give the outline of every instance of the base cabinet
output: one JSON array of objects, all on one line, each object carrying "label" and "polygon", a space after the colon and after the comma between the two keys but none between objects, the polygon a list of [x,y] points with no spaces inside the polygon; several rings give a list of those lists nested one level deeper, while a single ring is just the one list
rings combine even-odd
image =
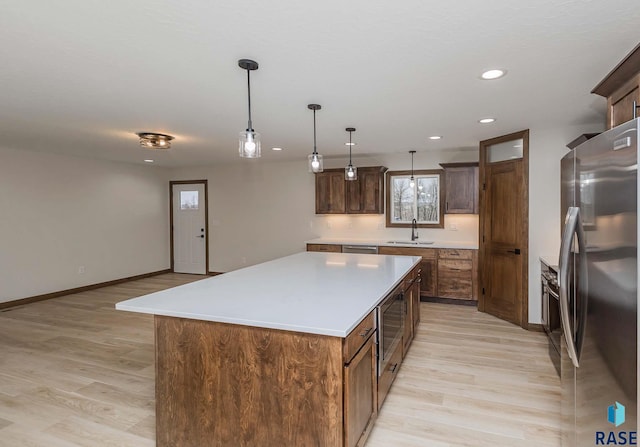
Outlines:
[{"label": "base cabinet", "polygon": [[377,388],[376,365],[376,346],[374,342],[375,337],[372,333],[368,340],[351,361],[344,366],[344,419],[345,447],[353,447],[363,445],[371,429],[377,414]]},{"label": "base cabinet", "polygon": [[421,256],[422,260],[420,265],[421,271],[419,288],[421,296],[470,300],[477,300],[477,250],[469,249],[422,248],[404,247],[394,247],[380,246],[378,253],[386,255],[398,255]]}]

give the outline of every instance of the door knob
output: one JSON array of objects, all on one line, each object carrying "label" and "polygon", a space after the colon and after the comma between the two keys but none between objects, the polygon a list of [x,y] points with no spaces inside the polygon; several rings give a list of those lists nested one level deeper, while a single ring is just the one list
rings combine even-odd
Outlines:
[{"label": "door knob", "polygon": [[513,250],[507,250],[507,252],[512,253],[518,255],[522,254],[521,253],[521,250],[517,248]]},{"label": "door knob", "polygon": [[202,235],[198,235],[200,236],[196,236],[196,238],[203,238],[206,236]]}]

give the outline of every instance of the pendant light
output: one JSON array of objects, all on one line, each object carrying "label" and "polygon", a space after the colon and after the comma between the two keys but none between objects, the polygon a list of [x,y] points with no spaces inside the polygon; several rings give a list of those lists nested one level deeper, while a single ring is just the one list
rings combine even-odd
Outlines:
[{"label": "pendant light", "polygon": [[237,62],[239,67],[247,71],[248,101],[248,125],[246,131],[240,132],[239,143],[239,156],[245,158],[257,158],[261,156],[260,134],[254,131],[252,126],[251,113],[250,79],[250,72],[258,69],[258,63],[252,60],[246,59],[241,59]]},{"label": "pendant light", "polygon": [[309,104],[307,108],[313,111],[313,126],[314,132],[313,143],[313,153],[308,156],[308,163],[309,171],[314,173],[323,172],[323,159],[322,155],[318,154],[316,146],[316,110],[320,110],[321,106],[318,104]]},{"label": "pendant light", "polygon": [[414,154],[417,152],[414,150],[409,151],[409,152],[411,155],[411,168],[410,187],[413,188],[414,188],[415,184],[414,171]]},{"label": "pendant light", "polygon": [[357,180],[357,167],[352,166],[352,147],[355,143],[352,143],[352,133],[357,129],[350,127],[345,129],[349,134],[349,143],[346,144],[349,146],[349,163],[345,170],[345,180],[350,181]]}]

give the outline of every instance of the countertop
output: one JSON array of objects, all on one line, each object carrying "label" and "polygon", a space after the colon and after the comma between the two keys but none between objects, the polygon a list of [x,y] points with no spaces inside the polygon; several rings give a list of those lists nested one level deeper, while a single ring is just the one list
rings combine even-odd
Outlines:
[{"label": "countertop", "polygon": [[439,241],[423,240],[419,239],[415,241],[397,239],[399,240],[384,239],[380,240],[372,239],[351,239],[329,238],[318,238],[305,241],[308,244],[328,244],[351,245],[371,245],[380,246],[403,247],[426,248],[440,248],[463,249],[479,249],[478,242],[459,242]]},{"label": "countertop", "polygon": [[115,309],[151,314],[245,325],[342,337],[346,337],[379,303],[421,259],[420,257],[359,254],[303,252],[191,283],[117,303]]}]

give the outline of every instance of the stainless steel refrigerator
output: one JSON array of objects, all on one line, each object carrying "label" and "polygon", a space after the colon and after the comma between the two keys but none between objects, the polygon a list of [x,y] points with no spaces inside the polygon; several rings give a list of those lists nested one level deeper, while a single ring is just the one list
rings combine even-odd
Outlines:
[{"label": "stainless steel refrigerator", "polygon": [[638,256],[637,233],[638,188],[637,175],[639,118],[598,135],[582,144],[562,159],[561,198],[564,221],[560,254],[559,278],[561,315],[563,331],[561,346],[562,422],[564,447],[606,445],[632,444],[637,426],[637,350]]}]

